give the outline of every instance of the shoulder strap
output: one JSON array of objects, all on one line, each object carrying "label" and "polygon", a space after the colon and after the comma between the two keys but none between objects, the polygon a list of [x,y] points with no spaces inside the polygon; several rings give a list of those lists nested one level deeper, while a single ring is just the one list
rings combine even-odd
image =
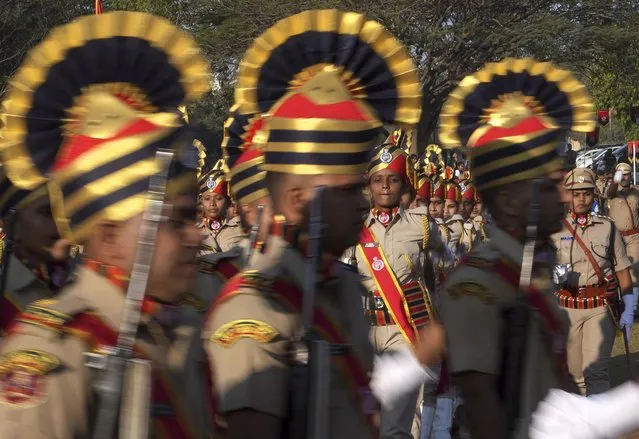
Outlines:
[{"label": "shoulder strap", "polygon": [[562,223],[573,237],[582,250],[586,256],[594,271],[598,278],[600,283],[605,281],[605,277],[599,265],[596,261],[591,251],[587,247],[586,245],[576,232],[576,231],[569,223],[564,217]]}]

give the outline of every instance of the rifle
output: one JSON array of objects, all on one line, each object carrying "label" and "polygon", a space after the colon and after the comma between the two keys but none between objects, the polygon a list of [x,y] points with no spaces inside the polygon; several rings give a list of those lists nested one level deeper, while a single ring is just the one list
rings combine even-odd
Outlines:
[{"label": "rifle", "polygon": [[256,244],[263,214],[264,208],[264,204],[259,204],[257,207],[256,218],[255,222],[252,226],[250,231],[249,238],[248,248],[245,255],[247,264],[250,260]]},{"label": "rifle", "polygon": [[13,239],[15,223],[17,214],[15,208],[11,208],[6,216],[5,231],[4,245],[2,249],[2,266],[0,282],[0,311],[1,313],[4,302],[4,298],[9,272],[10,261],[13,250]]},{"label": "rifle", "polygon": [[321,241],[323,228],[322,215],[322,207],[324,187],[319,185],[314,191],[314,196],[310,206],[309,227],[309,253],[307,257],[306,272],[301,320],[301,334],[294,339],[294,361],[291,378],[288,435],[289,439],[305,438],[310,439],[328,439],[328,418],[329,388],[331,368],[330,356],[331,348],[329,343],[319,338],[312,330],[316,291],[316,275],[321,254]]},{"label": "rifle", "polygon": [[499,388],[506,416],[508,432],[510,437],[514,437],[519,427],[525,420],[521,419],[522,413],[531,413],[532,409],[528,410],[521,406],[521,395],[532,389],[522,388],[532,382],[529,375],[534,372],[531,367],[526,368],[527,363],[535,360],[527,357],[528,339],[531,321],[530,315],[531,311],[526,299],[526,295],[531,283],[540,208],[541,179],[534,179],[532,188],[533,194],[527,218],[526,233],[526,242],[524,248],[519,285],[519,290],[524,294],[513,305],[504,309],[502,315],[505,321],[505,331],[503,339],[503,356],[499,384]]},{"label": "rifle", "polygon": [[[95,390],[98,395],[99,406],[92,435],[93,439],[112,439],[117,436],[116,425],[121,408],[132,409],[122,404],[123,383],[125,375],[132,373],[127,371],[141,370],[140,362],[148,363],[143,369],[150,372],[151,367],[146,360],[134,359],[133,355],[137,331],[142,311],[142,303],[146,290],[158,227],[162,217],[169,167],[174,155],[173,151],[160,149],[156,154],[156,160],[160,166],[160,171],[151,178],[147,203],[145,208],[135,260],[127,293],[116,346],[109,349],[106,354],[86,353],[86,366],[100,371]],[[133,422],[140,426],[138,431],[145,431],[143,427],[149,423],[149,412],[148,405],[138,410],[139,418]],[[127,422],[129,428],[138,428]]]}]

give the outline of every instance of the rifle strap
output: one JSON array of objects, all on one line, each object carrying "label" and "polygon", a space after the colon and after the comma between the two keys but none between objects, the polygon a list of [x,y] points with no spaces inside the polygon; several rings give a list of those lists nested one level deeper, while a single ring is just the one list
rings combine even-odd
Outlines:
[{"label": "rifle strap", "polygon": [[565,217],[562,222],[568,231],[573,237],[582,250],[586,256],[594,271],[598,278],[600,284],[604,283],[605,277],[601,268],[594,257],[592,253],[588,248],[584,242],[567,220]]}]

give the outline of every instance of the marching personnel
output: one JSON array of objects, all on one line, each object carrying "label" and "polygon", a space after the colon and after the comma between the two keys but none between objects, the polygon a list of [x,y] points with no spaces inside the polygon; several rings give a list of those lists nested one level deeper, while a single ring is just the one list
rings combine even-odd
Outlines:
[{"label": "marching personnel", "polygon": [[563,163],[556,149],[563,130],[589,131],[595,126],[593,106],[583,86],[568,72],[560,70],[548,63],[537,63],[534,59],[509,59],[486,65],[476,74],[463,80],[444,105],[440,118],[440,141],[449,147],[464,145],[470,156],[477,188],[492,214],[494,225],[489,231],[489,239],[468,255],[448,278],[442,295],[441,316],[446,332],[451,372],[464,400],[469,430],[473,439],[527,438],[531,413],[550,388],[560,386],[566,378],[565,350],[566,318],[557,305],[553,292],[551,271],[554,266],[554,247],[548,242],[551,235],[560,230],[563,213],[558,187]]},{"label": "marching personnel", "polygon": [[[176,305],[193,286],[197,269],[196,260],[200,237],[195,225],[197,179],[194,165],[182,162],[190,156],[181,146],[191,147],[192,137],[184,128],[176,107],[201,96],[209,87],[210,73],[193,39],[163,19],[138,12],[115,12],[84,17],[53,31],[27,58],[27,63],[18,70],[9,90],[0,150],[12,183],[29,189],[49,180],[56,196],[50,198],[62,237],[85,245],[85,256],[73,283],[63,288],[56,298],[34,302],[16,320],[0,349],[0,436],[8,438],[166,437],[179,438],[207,437],[208,403],[192,396],[193,389],[185,388],[183,374],[200,373],[204,384],[206,370],[185,363],[186,351],[198,333],[178,325]],[[12,105],[16,96],[30,105]],[[53,47],[57,57],[48,57]]]},{"label": "marching personnel", "polygon": [[[23,311],[27,305],[37,300],[53,297],[67,279],[69,268],[67,258],[57,262],[52,250],[60,244],[60,237],[51,213],[47,188],[45,184],[32,191],[20,189],[14,186],[2,171],[0,178],[0,216],[6,225],[5,230],[11,236],[5,236],[2,254],[7,259],[1,262],[8,265],[2,267],[2,284],[3,288],[0,307],[0,336],[4,333],[16,315]],[[12,253],[8,254],[9,239],[11,241]]]},{"label": "marching personnel", "polygon": [[[225,417],[228,437],[241,438],[321,437],[330,438],[377,437],[367,373],[372,369],[373,354],[361,310],[360,298],[352,293],[360,288],[359,277],[337,261],[347,247],[356,244],[366,206],[361,175],[366,169],[369,154],[381,123],[416,124],[419,118],[419,82],[412,62],[399,43],[378,23],[366,20],[362,15],[331,10],[310,10],[284,19],[261,35],[241,60],[235,99],[242,113],[268,113],[263,127],[253,140],[264,149],[266,180],[274,214],[270,232],[262,252],[256,252],[245,270],[225,286],[216,299],[205,326],[208,336],[206,347],[214,372],[214,389],[219,402],[219,413]],[[308,394],[303,382],[317,391],[319,383],[316,379],[300,379],[300,365],[307,360],[300,345],[309,346],[309,336],[331,344],[331,362],[318,370],[324,401],[312,417],[306,413],[317,400]],[[435,360],[421,355],[423,350],[437,355],[441,348],[431,349],[442,340],[425,333],[416,353],[424,365]],[[371,56],[370,32],[387,43],[380,50],[392,50],[392,65],[383,53]],[[347,85],[355,78],[363,92],[352,95]],[[332,51],[348,43],[353,58]],[[420,367],[411,391],[423,382],[426,375]],[[315,371],[315,358],[311,349],[307,367]],[[316,47],[302,57],[298,47]],[[390,379],[405,375],[389,374]]]},{"label": "marching personnel", "polygon": [[630,272],[631,264],[627,257],[622,237],[610,219],[591,214],[591,208],[595,195],[595,173],[586,168],[575,168],[563,178],[565,187],[572,192],[571,212],[562,220],[563,230],[553,235],[552,239],[557,250],[557,260],[559,275],[559,290],[557,294],[559,305],[566,310],[571,322],[567,345],[568,368],[582,394],[592,395],[604,392],[610,388],[609,365],[616,329],[614,317],[607,309],[616,298],[616,287],[620,288],[625,305],[625,310],[621,317],[620,325],[629,335],[633,322],[633,299]]},{"label": "marching personnel", "polygon": [[208,254],[225,252],[238,245],[242,238],[242,229],[238,216],[228,217],[228,213],[231,202],[227,178],[220,166],[216,165],[213,169],[203,175],[200,179],[199,183],[203,217],[201,221],[197,226],[201,233],[203,239],[202,246],[199,256],[203,256]]},{"label": "marching personnel", "polygon": [[608,200],[609,216],[613,219],[625,242],[627,255],[632,264],[631,273],[633,284],[633,293],[635,301],[635,307],[639,296],[639,282],[638,284],[639,268],[639,188],[631,185],[632,177],[632,167],[626,163],[620,163],[616,166],[613,181],[608,188],[606,195]]},{"label": "marching personnel", "polygon": [[[459,209],[462,202],[462,190],[459,184],[449,180],[445,183],[444,202],[444,208],[443,217],[447,227],[450,231],[449,247],[455,256],[457,261],[462,256],[472,250],[476,239],[476,235],[473,226],[466,223],[463,216],[459,213]],[[450,171],[452,176],[452,167]]]},{"label": "marching personnel", "polygon": [[199,271],[195,292],[186,299],[202,313],[207,311],[212,304],[214,298],[224,283],[241,271],[247,259],[256,249],[262,246],[268,229],[267,225],[271,216],[270,203],[265,181],[266,172],[262,170],[264,155],[261,149],[253,146],[253,135],[261,128],[262,120],[258,115],[242,115],[237,112],[237,108],[233,107],[225,124],[225,134],[222,144],[224,162],[228,169],[226,173],[228,189],[237,202],[239,218],[243,235],[239,243],[223,252],[209,253],[198,257]]},{"label": "marching personnel", "polygon": [[474,184],[470,178],[470,172],[466,171],[465,173],[467,177],[462,184],[462,203],[460,213],[465,220],[464,225],[470,224],[474,230],[475,236],[475,243],[482,242],[487,239],[486,222],[482,215],[483,208],[479,194]]},{"label": "marching personnel", "polygon": [[[443,260],[444,246],[425,208],[405,210],[400,206],[401,193],[411,184],[410,177],[411,165],[408,157],[399,146],[386,144],[377,149],[370,163],[368,173],[368,187],[372,200],[372,207],[360,235],[359,245],[351,249],[364,285],[368,293],[364,298],[364,310],[371,327],[370,336],[377,354],[397,351],[416,344],[414,333],[432,317],[430,292],[425,287],[425,278],[434,279],[434,273],[425,271],[427,266],[432,272],[432,264],[424,264],[424,258],[430,259],[432,254],[440,254],[436,261]],[[411,437],[411,428],[418,396],[416,392],[407,395],[395,404],[392,410],[383,410],[381,418],[381,438]]]}]

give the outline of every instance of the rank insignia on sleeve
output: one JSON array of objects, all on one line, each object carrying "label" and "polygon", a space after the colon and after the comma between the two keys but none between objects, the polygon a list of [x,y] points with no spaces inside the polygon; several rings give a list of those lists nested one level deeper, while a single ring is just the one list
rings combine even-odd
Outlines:
[{"label": "rank insignia on sleeve", "polygon": [[261,343],[268,343],[274,339],[279,333],[270,325],[261,321],[244,319],[232,321],[222,326],[216,330],[210,339],[214,342],[226,348],[242,338],[247,338],[255,340]]},{"label": "rank insignia on sleeve", "polygon": [[485,303],[490,304],[494,302],[494,295],[484,285],[474,282],[460,282],[447,288],[449,295],[454,299],[458,299],[463,296],[472,296],[476,297]]},{"label": "rank insignia on sleeve", "polygon": [[6,354],[0,357],[0,403],[21,407],[34,407],[45,401],[47,396],[45,389],[45,376],[60,367],[60,359],[46,352],[38,350],[21,350]]}]

